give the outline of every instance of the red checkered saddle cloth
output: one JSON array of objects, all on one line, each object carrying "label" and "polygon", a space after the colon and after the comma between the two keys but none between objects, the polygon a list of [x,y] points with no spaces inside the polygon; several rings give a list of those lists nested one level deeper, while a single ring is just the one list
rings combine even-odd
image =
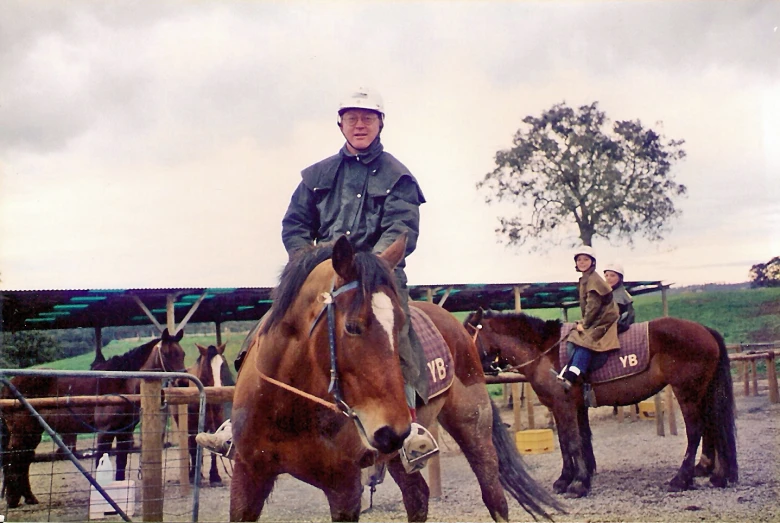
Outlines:
[{"label": "red checkered saddle cloth", "polygon": [[454,378],[454,363],[449,349],[444,339],[432,321],[426,314],[416,307],[410,305],[411,325],[422,345],[427,365],[429,390],[428,399],[438,396],[450,387]]},{"label": "red checkered saddle cloth", "polygon": [[[589,382],[596,383],[611,381],[632,375],[643,371],[649,366],[648,321],[631,325],[628,330],[618,335],[620,349],[609,352],[607,361],[603,366],[591,373]],[[566,338],[571,330],[577,325],[573,323],[565,323],[561,330],[561,346],[559,352],[560,366],[566,365],[569,359],[566,348]]]}]

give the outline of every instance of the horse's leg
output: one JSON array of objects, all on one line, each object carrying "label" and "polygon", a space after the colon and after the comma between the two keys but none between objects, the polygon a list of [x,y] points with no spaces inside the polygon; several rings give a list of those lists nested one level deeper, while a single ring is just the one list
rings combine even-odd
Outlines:
[{"label": "horse's leg", "polygon": [[129,456],[132,451],[134,443],[133,431],[125,433],[116,434],[117,447],[116,460],[117,465],[116,470],[116,481],[125,481],[127,464]]},{"label": "horse's leg", "polygon": [[272,490],[275,482],[276,474],[271,472],[265,464],[256,464],[252,467],[243,462],[239,457],[235,461],[230,489],[230,521],[236,522],[241,521],[255,521],[259,518],[265,502]]},{"label": "horse's leg", "polygon": [[9,449],[13,460],[10,467],[11,473],[5,480],[7,484],[7,500],[9,508],[14,508],[18,506],[21,497],[24,497],[26,505],[34,505],[39,503],[31,489],[29,473],[30,465],[33,460],[36,447],[40,444],[42,437],[42,431],[40,426],[30,427],[22,427],[18,439],[13,433]]},{"label": "horse's leg", "polygon": [[[563,470],[561,476],[554,486],[557,492],[563,493],[557,489],[563,486],[563,482],[559,483],[564,477],[571,479],[565,490],[565,497],[572,498],[584,497],[588,494],[590,487],[590,474],[586,449],[590,446],[590,453],[592,457],[592,445],[590,439],[586,443],[583,439],[584,434],[590,435],[589,423],[587,429],[580,428],[581,409],[585,409],[582,400],[575,402],[572,397],[582,398],[581,389],[571,390],[567,399],[562,399],[557,403],[560,407],[560,417],[558,426],[559,434],[559,440],[564,458]],[[595,458],[592,458],[594,469],[595,467]],[[583,414],[587,419],[587,411]]]},{"label": "horse's leg", "polygon": [[429,488],[420,471],[407,475],[399,458],[394,458],[388,465],[389,472],[401,490],[408,521],[412,522],[423,521],[427,521],[429,495],[430,496]]},{"label": "horse's leg", "polygon": [[697,477],[704,477],[708,476],[713,472],[715,465],[715,446],[713,438],[705,426],[702,441],[702,450],[699,462],[694,469],[694,475]]},{"label": "horse's leg", "polygon": [[214,485],[218,485],[222,483],[221,477],[220,477],[218,469],[217,456],[213,453],[211,453],[211,463],[209,476],[209,480],[210,484]]},{"label": "horse's leg", "polygon": [[688,398],[677,388],[673,387],[676,396],[677,396],[683,418],[685,422],[687,439],[687,448],[680,468],[669,484],[668,490],[673,492],[678,491],[687,490],[691,488],[693,481],[695,458],[702,435],[703,429],[703,421],[701,415],[701,399],[697,397]]},{"label": "horse's leg", "polygon": [[327,486],[324,491],[329,503],[332,521],[359,521],[361,505],[362,487],[360,476],[360,472],[356,466],[356,470],[353,474],[348,471],[341,471],[341,474],[332,476],[333,483]]},{"label": "horse's leg", "polygon": [[589,423],[589,410],[584,404],[579,406],[577,410],[579,430],[582,444],[583,454],[588,474],[587,488],[590,488],[592,476],[596,470],[596,462],[592,444],[592,434]]},{"label": "horse's leg", "polygon": [[439,415],[439,420],[444,428],[455,440],[462,450],[477,478],[480,486],[483,501],[495,521],[509,521],[509,511],[507,501],[499,477],[499,457],[493,443],[493,413],[491,404],[484,385],[479,383],[466,387],[456,380],[448,391],[447,400]]}]

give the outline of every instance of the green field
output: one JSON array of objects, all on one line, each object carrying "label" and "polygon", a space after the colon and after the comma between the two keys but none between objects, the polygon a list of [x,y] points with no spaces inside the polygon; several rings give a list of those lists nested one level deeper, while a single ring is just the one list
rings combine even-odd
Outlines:
[{"label": "green field", "polygon": [[[684,292],[668,295],[669,316],[692,320],[716,329],[723,334],[727,343],[774,341],[780,340],[780,288],[764,288],[760,289],[731,290],[700,292]],[[662,316],[662,305],[660,292],[636,297],[634,304],[638,321],[646,321]],[[94,357],[93,352],[75,357],[52,362],[38,366],[62,370],[87,370]],[[181,343],[185,351],[187,365],[194,363],[198,353],[195,344],[205,345],[215,344],[215,335],[185,335]],[[103,350],[106,358],[123,353],[146,342],[147,339],[111,341]],[[231,333],[229,337],[223,336],[228,342],[225,354],[231,365],[246,334]],[[546,319],[561,319],[560,309],[534,309],[525,312]],[[579,308],[569,309],[569,320],[574,321],[580,317]],[[455,313],[459,320],[463,320],[467,313]]]}]

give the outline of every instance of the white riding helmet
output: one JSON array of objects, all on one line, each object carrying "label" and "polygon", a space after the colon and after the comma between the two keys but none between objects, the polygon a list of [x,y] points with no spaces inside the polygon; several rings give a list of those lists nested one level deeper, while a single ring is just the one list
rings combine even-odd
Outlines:
[{"label": "white riding helmet", "polygon": [[574,252],[573,258],[576,262],[577,255],[584,254],[590,256],[596,262],[596,256],[594,251],[592,247],[585,245],[580,245]]},{"label": "white riding helmet", "polygon": [[356,89],[351,91],[343,100],[339,105],[338,114],[341,115],[348,109],[364,109],[378,112],[383,119],[385,115],[383,101],[381,95],[371,88],[361,86]]},{"label": "white riding helmet", "polygon": [[618,262],[612,262],[608,264],[605,266],[604,271],[606,274],[606,271],[610,271],[614,272],[618,274],[622,277],[624,277],[624,272],[622,263]]}]

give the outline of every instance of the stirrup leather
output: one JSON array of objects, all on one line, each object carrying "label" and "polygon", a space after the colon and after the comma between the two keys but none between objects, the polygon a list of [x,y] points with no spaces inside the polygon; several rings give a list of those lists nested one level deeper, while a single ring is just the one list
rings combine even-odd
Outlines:
[{"label": "stirrup leather", "polygon": [[411,430],[410,434],[405,440],[400,451],[401,460],[405,470],[408,473],[414,473],[424,468],[427,460],[439,452],[439,447],[436,441],[428,430],[414,421],[411,425]]}]

